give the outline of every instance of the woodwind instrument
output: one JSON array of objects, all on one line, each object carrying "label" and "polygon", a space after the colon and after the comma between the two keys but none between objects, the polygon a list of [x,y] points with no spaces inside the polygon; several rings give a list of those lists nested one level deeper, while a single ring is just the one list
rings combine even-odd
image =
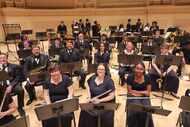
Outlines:
[{"label": "woodwind instrument", "polygon": [[91,102],[93,102],[93,100],[97,99],[104,96],[104,95],[108,94],[113,90],[109,90],[97,96],[93,97],[90,101]]},{"label": "woodwind instrument", "polygon": [[[0,113],[2,111],[3,107],[6,97],[7,94],[5,92],[0,106]],[[1,118],[0,117],[0,119],[1,119]]]}]

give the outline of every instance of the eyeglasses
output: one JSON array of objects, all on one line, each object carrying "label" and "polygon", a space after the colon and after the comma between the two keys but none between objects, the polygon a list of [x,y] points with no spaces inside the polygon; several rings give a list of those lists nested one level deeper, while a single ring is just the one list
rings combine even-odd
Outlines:
[{"label": "eyeglasses", "polygon": [[104,69],[98,68],[97,70],[104,71],[102,70],[106,70]]}]

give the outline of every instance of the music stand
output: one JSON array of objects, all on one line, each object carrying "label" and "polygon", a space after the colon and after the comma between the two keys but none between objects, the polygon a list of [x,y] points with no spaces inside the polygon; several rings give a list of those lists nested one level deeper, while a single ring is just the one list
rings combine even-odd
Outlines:
[{"label": "music stand", "polygon": [[88,64],[87,70],[88,74],[95,73],[96,71],[96,67],[97,69],[98,64]]},{"label": "music stand", "polygon": [[181,111],[178,117],[178,119],[176,125],[176,127],[179,123],[180,127],[182,127],[183,124],[182,119],[182,115],[183,111],[186,112],[190,113],[190,97],[188,96],[182,96],[180,101],[179,108],[182,109],[182,113]]},{"label": "music stand", "polygon": [[0,71],[0,81],[3,81],[10,80],[10,78],[9,74],[5,71]]},{"label": "music stand", "polygon": [[[35,110],[38,120],[46,120],[52,118],[58,117],[58,124],[59,126],[57,127],[62,127],[61,116],[67,113],[70,113],[75,111],[79,109],[79,99],[77,98],[74,98],[70,99],[66,99],[58,101],[57,102],[46,105],[38,106],[40,107],[35,108]],[[76,127],[76,124],[74,120],[75,127]]]},{"label": "music stand", "polygon": [[[165,65],[171,66],[169,65],[174,65],[179,66],[180,65],[182,60],[182,56],[168,55],[159,55],[158,57],[157,55],[156,62],[156,63],[160,65],[164,65],[165,62],[167,64]],[[166,85],[165,86],[166,82],[165,84],[166,81],[166,77],[165,79],[164,82],[161,82],[162,88],[161,102],[161,106],[163,109],[163,102],[165,92],[164,94],[165,87]],[[166,74],[165,78],[166,76],[167,78],[167,72]],[[155,95],[158,97],[160,96]],[[166,97],[165,99],[167,99]]]},{"label": "music stand", "polygon": [[25,117],[21,117],[8,123],[8,124],[3,125],[2,127],[29,127],[30,126],[29,121],[29,116],[23,116]]},{"label": "music stand", "polygon": [[118,57],[118,63],[127,64],[129,65],[136,64],[141,61],[143,60],[143,56],[141,55],[133,55],[119,54]]},{"label": "music stand", "polygon": [[98,127],[101,127],[101,115],[102,111],[113,111],[118,109],[119,105],[118,103],[101,103],[97,104],[89,103],[84,103],[80,104],[80,106],[81,110],[86,111],[92,111],[97,113],[98,119]]},{"label": "music stand", "polygon": [[32,53],[31,49],[26,49],[22,50],[18,50],[17,53],[19,58],[24,59],[31,55]]},{"label": "music stand", "polygon": [[24,35],[31,35],[33,32],[34,31],[29,29],[27,30],[22,30],[21,34]]},{"label": "music stand", "polygon": [[157,108],[157,105],[156,108],[153,106],[146,106],[138,104],[131,104],[133,103],[129,104],[128,103],[127,108],[130,110],[144,112],[148,113],[148,115],[146,119],[146,122],[145,127],[149,127],[149,118],[151,114],[155,114],[164,116],[168,116],[171,112],[172,111],[161,108]]},{"label": "music stand", "polygon": [[81,69],[82,67],[82,63],[80,62],[71,62],[69,63],[65,63],[61,64],[61,69],[62,73],[69,73],[72,79],[73,75],[73,71],[74,72]]}]

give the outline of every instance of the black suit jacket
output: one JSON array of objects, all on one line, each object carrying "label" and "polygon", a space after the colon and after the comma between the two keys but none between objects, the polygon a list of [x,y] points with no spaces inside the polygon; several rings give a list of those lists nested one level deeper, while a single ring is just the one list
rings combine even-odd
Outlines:
[{"label": "black suit jacket", "polygon": [[81,60],[81,56],[78,50],[74,48],[70,50],[72,51],[70,53],[69,51],[66,47],[66,49],[62,50],[60,54],[59,61],[60,63],[64,63],[77,62]]}]

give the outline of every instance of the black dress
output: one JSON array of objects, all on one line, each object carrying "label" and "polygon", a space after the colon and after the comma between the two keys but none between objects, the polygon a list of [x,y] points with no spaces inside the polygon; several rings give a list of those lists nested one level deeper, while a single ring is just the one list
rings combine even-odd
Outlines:
[{"label": "black dress", "polygon": [[[113,80],[108,76],[105,77],[103,83],[99,85],[97,85],[95,81],[96,77],[94,74],[88,81],[88,85],[90,90],[91,98],[92,98],[105,92],[109,90],[115,91],[115,88]],[[81,111],[79,121],[79,127],[97,127],[98,123],[98,119],[97,115],[93,114],[89,114],[91,113],[85,111]],[[101,113],[101,127],[114,127],[114,111],[105,111]],[[115,99],[112,100],[108,102],[115,102]],[[106,94],[104,97],[107,96]]]},{"label": "black dress", "polygon": [[[128,110],[127,107],[126,108],[127,114],[127,120],[126,127],[145,127],[146,123],[146,120],[148,116],[149,118],[149,126],[147,127],[154,127],[153,123],[152,116],[146,113],[147,112],[143,112]],[[144,77],[144,82],[140,84],[134,81],[134,77],[135,78],[133,74],[131,75],[129,75],[126,81],[128,86],[131,86],[132,88],[132,90],[143,91],[145,91],[147,89],[147,85],[150,85],[150,80],[148,76],[146,74]],[[134,100],[130,99],[132,100],[127,100],[127,102],[126,106],[128,106],[127,105],[132,103],[134,104],[138,104],[146,106],[150,106],[151,104],[149,99],[132,99]]]},{"label": "black dress", "polygon": [[[2,112],[9,110],[9,103],[10,105],[13,101],[13,100],[10,95],[7,95],[7,96],[4,102],[3,109],[2,107]],[[1,119],[0,120],[0,126],[4,125],[10,122],[16,118],[12,115],[7,115],[9,116],[6,116]],[[0,98],[0,105],[2,102],[3,96],[1,92],[0,95],[1,93]]]},{"label": "black dress", "polygon": [[[65,99],[67,98],[69,93],[68,88],[71,84],[72,86],[72,80],[67,76],[63,76],[63,80],[57,85],[55,85],[49,81],[47,81],[46,86],[45,84],[44,88],[49,90],[49,94],[51,103],[61,100]],[[62,121],[62,127],[71,127],[71,122],[73,115],[73,113],[68,113],[70,114],[66,114],[62,116],[61,115]],[[42,123],[43,127],[58,127],[58,118],[50,118],[50,119],[42,121]]]}]

